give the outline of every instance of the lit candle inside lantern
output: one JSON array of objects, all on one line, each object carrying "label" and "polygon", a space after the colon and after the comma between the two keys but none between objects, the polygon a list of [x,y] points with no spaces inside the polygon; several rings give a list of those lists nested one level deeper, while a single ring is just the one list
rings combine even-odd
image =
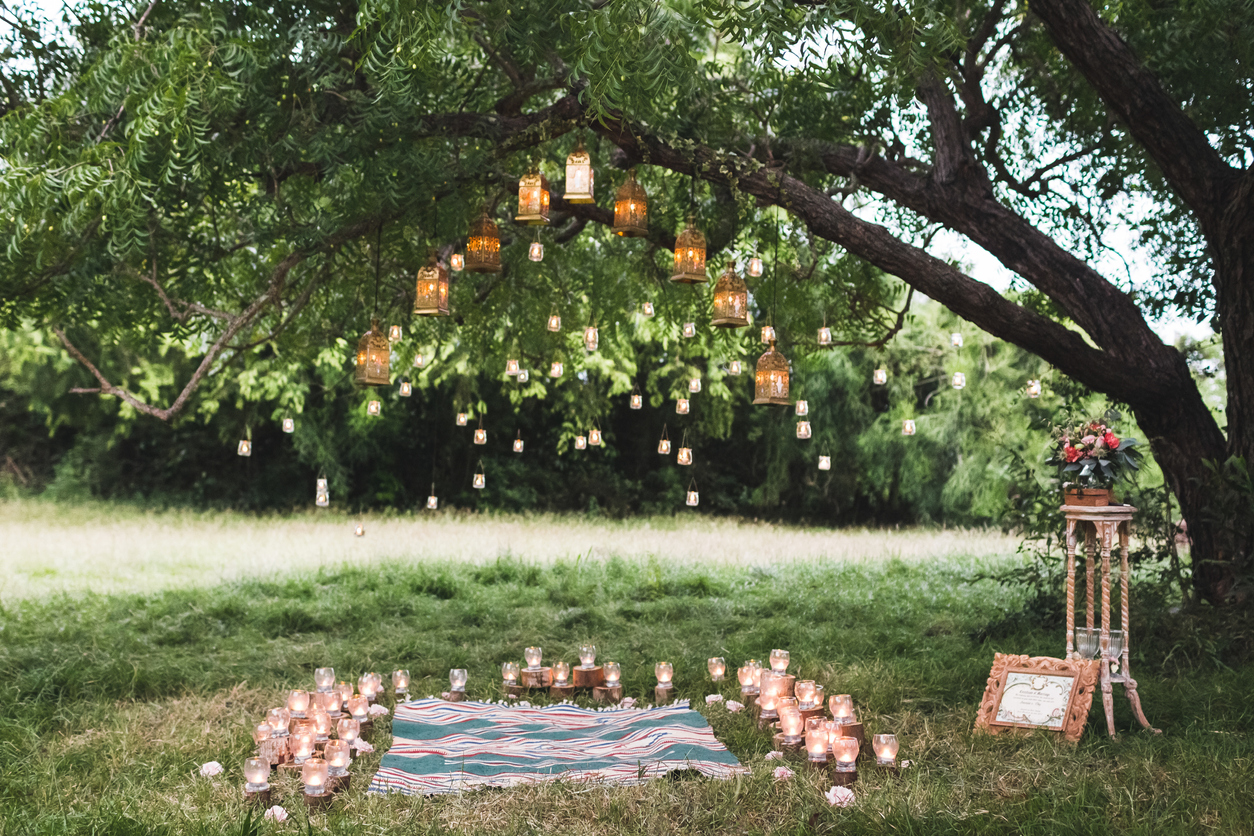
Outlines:
[{"label": "lit candle inside lantern", "polygon": [[776,341],[776,334],[773,326],[763,326],[761,329],[761,334],[760,341],[763,343],[770,343]]},{"label": "lit candle inside lantern", "polygon": [[630,408],[634,410],[638,410],[642,408],[643,404],[643,399],[641,394],[634,394],[630,396]]},{"label": "lit candle inside lantern", "polygon": [[831,457],[827,455],[819,455],[818,470],[830,471],[831,467]]},{"label": "lit candle inside lantern", "polygon": [[553,667],[555,684],[559,686],[566,686],[570,673],[570,666],[568,662],[560,661],[555,663]]},{"label": "lit candle inside lantern", "polygon": [[808,400],[798,400],[795,404],[795,414],[800,417],[801,416],[808,416]]},{"label": "lit candle inside lantern", "polygon": [[916,434],[916,425],[914,420],[910,419],[906,419],[903,421],[902,434],[908,436],[912,436]]},{"label": "lit candle inside lantern", "polygon": [[676,414],[687,415],[690,411],[690,401],[686,398],[678,398],[676,404]]},{"label": "lit candle inside lantern", "polygon": [[459,412],[456,416],[456,426],[467,426],[467,414],[463,412]]},{"label": "lit candle inside lantern", "polygon": [[671,449],[671,444],[669,439],[664,438],[659,441],[658,450],[658,454],[669,454]]},{"label": "lit candle inside lantern", "polygon": [[899,745],[897,738],[894,734],[875,734],[872,740],[872,745],[876,755],[878,764],[888,766],[895,766]]},{"label": "lit candle inside lantern", "polygon": [[308,732],[300,732],[292,736],[292,752],[296,763],[301,764],[312,755],[315,747],[315,739],[313,734]]},{"label": "lit candle inside lantern", "polygon": [[788,667],[790,659],[789,651],[780,649],[774,649],[770,652],[769,661],[772,671],[779,673],[785,673]]},{"label": "lit candle inside lantern", "polygon": [[707,669],[713,682],[724,680],[726,672],[726,663],[723,657],[712,657],[707,660]]},{"label": "lit candle inside lantern", "polygon": [[247,440],[241,440],[238,445],[237,451],[239,456],[243,456],[246,457],[251,456],[251,442]]},{"label": "lit candle inside lantern", "polygon": [[290,711],[284,707],[269,709],[265,722],[271,727],[271,735],[274,737],[284,737],[288,735],[291,718]]},{"label": "lit candle inside lantern", "polygon": [[319,796],[327,793],[328,769],[327,761],[321,758],[310,757],[302,762],[301,779],[304,785],[304,793],[311,796]]},{"label": "lit candle inside lantern", "polygon": [[377,400],[369,400],[367,407],[367,413],[371,416],[377,416],[381,415],[381,402]]},{"label": "lit candle inside lantern", "polygon": [[292,717],[297,718],[304,718],[310,703],[309,692],[302,690],[292,690],[289,695],[287,705]]},{"label": "lit candle inside lantern", "polygon": [[285,433],[293,433],[295,429],[294,419],[290,418],[284,418],[282,424],[282,428]]},{"label": "lit candle inside lantern", "polygon": [[473,475],[472,484],[472,488],[477,489],[484,489],[486,485],[486,478],[484,473],[477,473]]},{"label": "lit candle inside lantern", "polygon": [[328,739],[333,723],[327,711],[321,705],[314,705],[309,712],[309,719],[313,721],[316,740],[320,742]]},{"label": "lit candle inside lantern", "polygon": [[516,376],[520,370],[519,361],[516,359],[507,359],[506,364],[506,374],[510,376]]},{"label": "lit candle inside lantern", "polygon": [[474,443],[478,445],[486,445],[486,430],[482,428],[477,428],[474,432]]},{"label": "lit candle inside lantern", "polygon": [[421,353],[415,355],[412,365],[415,368],[421,369],[425,367],[427,358]]},{"label": "lit candle inside lantern", "polygon": [[398,325],[394,325],[389,328],[388,340],[392,342],[396,342],[402,340],[402,327]]},{"label": "lit candle inside lantern", "polygon": [[691,448],[686,447],[682,447],[678,449],[677,459],[677,463],[681,465],[691,465],[693,460]]},{"label": "lit candle inside lantern", "polygon": [[358,739],[360,732],[360,721],[350,718],[341,718],[337,724],[337,736],[339,740],[343,741],[351,746]]},{"label": "lit candle inside lantern", "polygon": [[689,379],[688,389],[690,393],[700,393],[702,388],[702,383],[700,379],[695,377]]},{"label": "lit candle inside lantern", "polygon": [[668,688],[672,686],[673,672],[673,665],[668,662],[660,662],[655,665],[655,673],[658,682],[658,686],[662,688]]},{"label": "lit candle inside lantern", "polygon": [[373,677],[370,673],[365,673],[359,677],[358,684],[358,693],[369,700],[374,698],[377,693],[377,689]]},{"label": "lit candle inside lantern", "polygon": [[528,254],[529,260],[535,262],[539,262],[543,260],[544,250],[542,243],[538,242],[534,242],[530,244]]},{"label": "lit candle inside lantern", "polygon": [[332,690],[325,692],[321,692],[316,695],[316,703],[332,720],[336,720],[341,713],[342,699],[337,688]]},{"label": "lit candle inside lantern", "polygon": [[834,694],[829,697],[828,702],[828,707],[834,721],[841,724],[851,724],[855,722],[855,718],[851,696],[847,694]]},{"label": "lit candle inside lantern", "polygon": [[328,776],[333,777],[342,777],[348,774],[348,767],[350,760],[350,744],[342,740],[329,740],[325,746],[323,755],[328,767]]},{"label": "lit candle inside lantern", "polygon": [[353,686],[348,682],[342,681],[337,685],[336,689],[339,693],[342,704],[348,700],[354,693]]},{"label": "lit candle inside lantern", "polygon": [[598,329],[594,326],[589,326],[585,329],[584,336],[584,341],[585,349],[590,352],[597,350],[599,342],[598,333]]},{"label": "lit candle inside lantern", "polygon": [[594,428],[589,432],[588,439],[588,443],[593,446],[600,446],[602,443],[602,432],[598,429]]},{"label": "lit candle inside lantern", "polygon": [[796,430],[796,436],[800,439],[808,439],[812,437],[812,430],[810,422],[806,421],[801,421],[797,423]]},{"label": "lit candle inside lantern", "polygon": [[513,445],[513,451],[516,453],[522,453],[524,450],[524,441],[519,437],[514,440]]},{"label": "lit candle inside lantern", "polygon": [[1041,382],[1038,380],[1029,380],[1027,384],[1026,391],[1029,398],[1039,398],[1042,392]]},{"label": "lit candle inside lantern", "polygon": [[369,702],[367,698],[358,693],[346,701],[346,707],[354,720],[358,721],[359,723],[367,721]]},{"label": "lit candle inside lantern", "polygon": [[[644,302],[642,305],[642,314],[647,317],[651,317],[655,315],[655,310],[652,302]],[[695,325],[694,327],[694,334],[695,332]]]},{"label": "lit candle inside lantern", "polygon": [[619,663],[613,662],[606,662],[603,667],[603,672],[605,681],[608,686],[613,686],[617,685],[621,677],[621,671]]},{"label": "lit candle inside lantern", "polygon": [[529,380],[529,370],[525,369],[521,369],[517,376],[517,381],[521,384],[526,384]]},{"label": "lit candle inside lantern", "polygon": [[502,664],[502,676],[505,683],[511,685],[516,683],[518,679],[520,671],[519,665],[515,662],[506,662]]},{"label": "lit candle inside lantern", "polygon": [[780,678],[772,671],[763,671],[760,678],[758,706],[761,710],[761,716],[768,719],[774,719],[778,716],[777,712],[780,696],[776,688],[776,680]]},{"label": "lit candle inside lantern", "polygon": [[965,374],[961,372],[955,372],[952,377],[952,387],[957,390],[964,389],[966,382]]},{"label": "lit candle inside lantern", "polygon": [[595,667],[595,662],[597,650],[594,645],[589,644],[587,645],[581,645],[579,649],[580,667],[586,670]]},{"label": "lit candle inside lantern", "polygon": [[886,383],[887,379],[887,371],[884,369],[876,369],[873,373],[873,383],[877,385],[882,385]]},{"label": "lit candle inside lantern", "polygon": [[741,686],[741,694],[748,695],[755,693],[757,689],[754,683],[755,674],[754,669],[750,664],[739,667],[737,672],[738,680]]},{"label": "lit candle inside lantern", "polygon": [[729,375],[734,376],[739,376],[742,372],[742,363],[738,360],[734,360],[729,364],[728,371]]},{"label": "lit candle inside lantern", "polygon": [[408,670],[396,670],[391,674],[391,678],[395,694],[407,694],[409,690],[410,674]]},{"label": "lit candle inside lantern", "polygon": [[963,347],[963,337],[961,333],[955,332],[951,334],[951,345],[954,347]]},{"label": "lit candle inside lantern", "polygon": [[682,336],[685,338],[694,338],[696,333],[695,323],[691,322],[685,322],[682,326]]},{"label": "lit candle inside lantern", "polygon": [[438,497],[435,495],[430,495],[427,499],[426,508],[429,510],[438,510]]},{"label": "lit candle inside lantern", "polygon": [[806,721],[805,744],[809,761],[825,763],[830,743],[827,729],[822,718],[810,718]]},{"label": "lit candle inside lantern", "polygon": [[694,489],[688,489],[686,497],[686,505],[690,507],[695,507],[699,505],[699,492]]},{"label": "lit candle inside lantern", "polygon": [[464,692],[468,678],[468,671],[465,669],[450,669],[449,676],[450,686],[450,690],[460,692]]},{"label": "lit candle inside lantern", "polygon": [[547,325],[547,330],[551,332],[559,332],[561,328],[561,317],[557,314],[553,314],[548,318]]},{"label": "lit candle inside lantern", "polygon": [[795,700],[789,700],[788,703],[781,703],[777,708],[781,728],[785,742],[792,744],[801,743],[804,735],[804,719]]},{"label": "lit candle inside lantern", "polygon": [[810,708],[814,707],[814,696],[816,688],[816,683],[811,680],[803,680],[795,682],[794,692],[801,708]]},{"label": "lit candle inside lantern", "polygon": [[365,531],[363,524],[356,524],[354,531],[355,536],[360,537],[364,536]]},{"label": "lit candle inside lantern", "polygon": [[458,272],[463,271],[465,263],[464,260],[464,255],[460,253],[453,253],[450,258],[450,266],[453,271]]},{"label": "lit candle inside lantern", "polygon": [[858,739],[850,737],[839,737],[832,741],[832,749],[836,762],[836,772],[853,772],[857,769],[855,764],[859,749]]},{"label": "lit candle inside lantern", "polygon": [[273,727],[267,720],[257,724],[253,727],[252,734],[255,743],[260,744],[273,737]]},{"label": "lit candle inside lantern", "polygon": [[333,668],[327,667],[322,667],[315,670],[314,677],[317,692],[324,693],[332,690],[335,680],[335,673]]},{"label": "lit candle inside lantern", "polygon": [[564,363],[555,361],[551,363],[550,373],[550,377],[555,378],[561,378],[564,372]]},{"label": "lit candle inside lantern", "polygon": [[399,392],[400,396],[405,397],[410,397],[412,394],[412,384],[408,381],[403,381],[400,383]]},{"label": "lit candle inside lantern", "polygon": [[832,341],[831,330],[828,326],[823,326],[818,330],[817,339],[819,345],[824,346],[830,345]]},{"label": "lit candle inside lantern", "polygon": [[244,772],[246,781],[245,790],[254,793],[266,791],[269,787],[270,763],[265,759],[253,757],[245,759]]},{"label": "lit candle inside lantern", "polygon": [[524,658],[527,664],[527,669],[532,671],[537,670],[541,667],[542,655],[542,651],[540,647],[525,647],[524,654]]}]

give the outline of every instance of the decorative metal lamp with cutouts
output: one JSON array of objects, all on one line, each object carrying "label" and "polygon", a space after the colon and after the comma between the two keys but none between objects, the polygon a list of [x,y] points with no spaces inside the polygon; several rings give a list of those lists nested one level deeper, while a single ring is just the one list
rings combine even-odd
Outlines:
[{"label": "decorative metal lamp with cutouts", "polygon": [[759,359],[756,366],[754,404],[789,405],[789,365],[787,359],[776,350],[773,340],[768,349]]},{"label": "decorative metal lamp with cutouts", "polygon": [[450,283],[448,271],[439,263],[436,252],[433,248],[429,254],[426,264],[417,271],[415,298],[413,313],[420,316],[449,316],[449,291]]},{"label": "decorative metal lamp with cutouts", "polygon": [[359,339],[355,362],[354,383],[360,386],[382,386],[390,384],[390,344],[377,319],[372,319],[371,328]]},{"label": "decorative metal lamp with cutouts", "polygon": [[704,236],[695,226],[695,217],[688,215],[685,227],[677,237],[674,250],[674,272],[670,278],[671,282],[690,284],[708,282],[706,271],[706,242]]},{"label": "decorative metal lamp with cutouts", "polygon": [[588,204],[595,203],[594,192],[594,171],[591,165],[590,156],[585,149],[581,138],[575,148],[566,160],[566,175],[564,199],[567,203],[578,204]]},{"label": "decorative metal lamp with cutouts", "polygon": [[477,218],[472,222],[467,242],[465,264],[465,269],[471,272],[484,273],[496,273],[501,271],[500,242],[499,229],[488,213],[486,206]]},{"label": "decorative metal lamp with cutouts", "polygon": [[717,280],[713,295],[713,316],[710,324],[716,327],[731,328],[747,327],[749,323],[748,318],[747,287],[735,270],[734,261],[728,260],[726,268]]},{"label": "decorative metal lamp with cutouts", "polygon": [[637,180],[636,170],[632,169],[628,173],[627,181],[618,189],[615,200],[614,220],[612,230],[615,234],[625,237],[645,237],[648,233],[648,199],[644,189]]},{"label": "decorative metal lamp with cutouts", "polygon": [[519,182],[518,205],[518,213],[515,218],[515,222],[531,225],[547,225],[549,221],[550,194],[546,178],[535,169],[522,177]]}]

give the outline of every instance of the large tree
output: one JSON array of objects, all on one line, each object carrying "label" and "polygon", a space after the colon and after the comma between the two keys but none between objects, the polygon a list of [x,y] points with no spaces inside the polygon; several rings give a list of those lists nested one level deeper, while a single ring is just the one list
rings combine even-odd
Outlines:
[{"label": "large tree", "polygon": [[[1216,508],[1226,459],[1254,455],[1254,198],[1253,16],[1244,2],[1088,4],[1082,0],[881,3],[598,0],[232,4],[157,0],[138,10],[100,8],[75,21],[76,45],[50,44],[35,25],[16,26],[2,73],[0,219],[7,241],[0,274],[3,321],[47,324],[96,381],[83,390],[119,397],[139,411],[170,421],[224,364],[280,354],[300,363],[363,328],[370,309],[403,316],[409,291],[399,277],[419,264],[428,243],[449,254],[483,204],[503,222],[506,269],[498,276],[456,278],[453,321],[418,326],[415,340],[480,365],[516,352],[538,364],[576,352],[539,325],[557,307],[574,323],[601,322],[607,359],[588,368],[628,387],[634,374],[625,311],[656,296],[665,325],[699,318],[709,294],[663,291],[658,279],[683,214],[695,208],[710,241],[711,260],[770,247],[780,275],[752,284],[759,317],[774,317],[787,351],[812,351],[813,329],[825,318],[847,343],[876,343],[892,335],[905,295],[888,275],[1133,410],[1189,522],[1198,590],[1215,603],[1239,596],[1251,544]],[[1226,435],[1200,396],[1184,356],[1156,335],[1146,317],[1170,313],[1211,320],[1223,336],[1228,391]],[[542,268],[525,261],[530,232],[507,226],[517,176],[538,163],[554,180],[553,230]],[[172,340],[198,356],[198,368],[170,391],[132,392],[126,368],[109,367],[112,345],[158,353]],[[650,235],[641,243],[610,237],[609,195],[633,165],[651,194]],[[965,236],[1012,272],[1020,286],[1004,294],[935,251],[939,229]],[[599,205],[569,205],[560,198],[561,163],[580,135],[597,162]],[[1130,229],[1158,269],[1149,282],[1100,271],[1112,263],[1104,238]],[[745,354],[748,340],[703,330],[699,341],[708,357]],[[380,302],[376,271],[388,273]]]}]

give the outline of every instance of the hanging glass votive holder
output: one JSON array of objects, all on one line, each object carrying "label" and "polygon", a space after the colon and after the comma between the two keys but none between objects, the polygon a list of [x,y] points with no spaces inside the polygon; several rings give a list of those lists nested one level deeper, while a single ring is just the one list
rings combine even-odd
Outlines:
[{"label": "hanging glass votive holder", "polygon": [[873,383],[876,385],[882,385],[886,384],[887,378],[887,373],[886,369],[878,368],[873,371]]},{"label": "hanging glass votive holder", "polygon": [[518,195],[518,212],[514,222],[531,225],[547,225],[549,221],[549,209],[551,198],[546,178],[538,171],[534,169],[520,179]]},{"label": "hanging glass votive holder", "polygon": [[550,315],[547,322],[547,330],[551,332],[559,332],[561,328],[561,316],[555,313]]},{"label": "hanging glass votive holder", "polygon": [[759,277],[763,275],[764,267],[762,259],[755,253],[747,262],[747,274],[751,277]]},{"label": "hanging glass votive holder", "polygon": [[522,453],[524,450],[524,442],[521,438],[521,430],[513,443],[513,452],[518,453]]},{"label": "hanging glass votive holder", "polygon": [[695,218],[689,214],[685,227],[677,237],[674,250],[674,272],[670,278],[671,282],[690,284],[707,282],[706,267],[706,242],[704,236],[695,226]]},{"label": "hanging glass votive holder", "polygon": [[963,337],[961,333],[957,332],[953,332],[951,335],[951,345],[960,349],[963,345]]},{"label": "hanging glass votive holder", "polygon": [[486,445],[486,430],[481,426],[474,430],[473,443],[477,445]]},{"label": "hanging glass votive holder", "polygon": [[505,373],[509,376],[518,376],[520,369],[519,361],[516,359],[507,359]]},{"label": "hanging glass votive holder", "polygon": [[592,446],[601,446],[603,442],[601,431],[597,428],[594,428],[590,430],[588,437],[588,443]]},{"label": "hanging glass votive holder", "polygon": [[694,338],[696,333],[695,323],[691,322],[685,322],[682,326],[682,336],[685,338]]},{"label": "hanging glass votive holder", "polygon": [[693,377],[695,378],[690,378],[688,385],[688,391],[693,394],[701,392],[702,384],[700,378]]},{"label": "hanging glass votive holder", "polygon": [[804,399],[798,399],[795,404],[795,414],[800,417],[808,416],[808,401]]},{"label": "hanging glass votive holder", "polygon": [[252,445],[250,440],[244,439],[245,440],[240,440],[237,449],[237,455],[245,457],[251,457]]},{"label": "hanging glass votive holder", "polygon": [[742,372],[742,363],[738,360],[732,360],[728,367],[728,374],[731,376],[739,376]]},{"label": "hanging glass votive holder", "polygon": [[824,326],[818,329],[817,341],[820,346],[830,346],[832,342],[831,328]]},{"label": "hanging glass votive holder", "polygon": [[916,434],[916,425],[914,420],[910,419],[904,419],[902,427],[902,434],[906,436],[912,436]]},{"label": "hanging glass votive holder", "polygon": [[799,439],[810,439],[812,435],[811,422],[803,420],[798,422],[796,428],[796,437]]},{"label": "hanging glass votive holder", "polygon": [[585,450],[587,447],[587,436],[580,434],[575,437],[574,446],[576,450]]},{"label": "hanging glass votive holder", "polygon": [[543,260],[544,250],[544,245],[537,241],[530,244],[528,252],[528,257],[531,262],[540,262]]},{"label": "hanging glass votive holder", "polygon": [[410,397],[412,394],[412,384],[408,381],[401,381],[399,388],[399,395],[402,397]]},{"label": "hanging glass votive holder", "polygon": [[664,425],[662,436],[658,445],[658,454],[667,455],[671,452],[671,443],[668,437],[666,425]]},{"label": "hanging glass votive holder", "polygon": [[463,412],[459,412],[456,416],[456,426],[467,426],[467,413]]},{"label": "hanging glass votive holder", "polygon": [[642,315],[646,317],[653,317],[655,314],[655,309],[652,302],[647,301],[642,303],[641,310]]},{"label": "hanging glass votive holder", "polygon": [[564,372],[564,363],[557,361],[551,363],[549,375],[552,378],[561,378]]},{"label": "hanging glass votive holder", "polygon": [[583,340],[585,349],[590,352],[597,350],[599,342],[598,329],[594,326],[589,325],[585,330]]},{"label": "hanging glass votive holder", "polygon": [[680,447],[677,456],[677,463],[680,465],[692,465],[693,462],[692,449],[688,447]]},{"label": "hanging glass votive holder", "polygon": [[427,359],[424,354],[419,353],[414,356],[412,364],[414,368],[420,369],[424,368],[427,362]]},{"label": "hanging glass votive holder", "polygon": [[472,487],[475,489],[484,489],[486,485],[486,477],[481,460],[478,465],[478,470],[474,475],[472,481]]},{"label": "hanging glass votive holder", "polygon": [[760,338],[760,342],[767,344],[774,342],[776,339],[776,333],[774,327],[769,325],[761,327]]},{"label": "hanging glass votive holder", "polygon": [[373,417],[377,417],[381,415],[381,402],[377,400],[370,400],[367,404],[367,414]]},{"label": "hanging glass votive holder", "polygon": [[690,411],[690,401],[686,398],[678,398],[676,404],[676,414],[687,415]]},{"label": "hanging glass votive holder", "polygon": [[1038,380],[1029,380],[1027,383],[1026,392],[1029,398],[1040,398],[1042,391],[1041,382]]},{"label": "hanging glass votive holder", "polygon": [[439,501],[437,496],[434,492],[434,483],[432,489],[432,494],[428,496],[426,503],[426,508],[429,510],[438,510]]},{"label": "hanging glass votive holder", "polygon": [[282,432],[290,434],[295,432],[295,423],[293,418],[284,418],[282,422]]},{"label": "hanging glass votive holder", "polygon": [[460,253],[453,253],[450,258],[450,266],[453,271],[460,272],[464,269],[465,265],[464,255]]},{"label": "hanging glass votive holder", "polygon": [[629,408],[633,410],[638,410],[642,409],[643,403],[643,398],[641,394],[637,393],[634,393],[630,395]]},{"label": "hanging glass votive holder", "polygon": [[388,338],[390,342],[399,342],[402,338],[403,331],[401,326],[397,325],[393,325],[389,327]]},{"label": "hanging glass votive holder", "polygon": [[354,535],[357,537],[363,537],[365,533],[364,525],[360,523],[355,526],[354,531]]},{"label": "hanging glass votive holder", "polygon": [[563,198],[567,203],[578,204],[589,204],[595,202],[594,194],[594,170],[591,165],[590,156],[584,148],[581,138],[571,154],[567,156],[565,172],[565,193]]},{"label": "hanging glass votive holder", "polygon": [[830,455],[820,455],[818,461],[818,469],[822,471],[831,471],[831,459]]},{"label": "hanging glass votive holder", "polygon": [[686,505],[690,507],[695,507],[699,505],[699,493],[694,479],[688,488],[686,499]]},{"label": "hanging glass votive holder", "polygon": [[952,387],[957,390],[960,390],[964,388],[966,384],[966,378],[964,373],[960,372],[954,372],[952,378]]},{"label": "hanging glass votive holder", "polygon": [[648,233],[648,199],[644,189],[638,182],[635,168],[628,171],[628,178],[616,193],[612,232],[622,237],[645,237]]},{"label": "hanging glass votive holder", "polygon": [[329,507],[329,494],[325,491],[316,491],[315,503],[317,507]]}]

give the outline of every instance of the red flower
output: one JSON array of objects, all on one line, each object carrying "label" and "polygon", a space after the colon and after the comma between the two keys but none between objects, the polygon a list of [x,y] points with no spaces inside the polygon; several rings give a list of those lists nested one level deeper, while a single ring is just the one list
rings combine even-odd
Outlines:
[{"label": "red flower", "polygon": [[1065,458],[1068,463],[1073,463],[1081,457],[1081,452],[1076,448],[1070,445],[1066,445],[1063,450]]},{"label": "red flower", "polygon": [[1112,450],[1118,449],[1121,440],[1111,432],[1107,431],[1103,437],[1103,441],[1106,447]]}]

